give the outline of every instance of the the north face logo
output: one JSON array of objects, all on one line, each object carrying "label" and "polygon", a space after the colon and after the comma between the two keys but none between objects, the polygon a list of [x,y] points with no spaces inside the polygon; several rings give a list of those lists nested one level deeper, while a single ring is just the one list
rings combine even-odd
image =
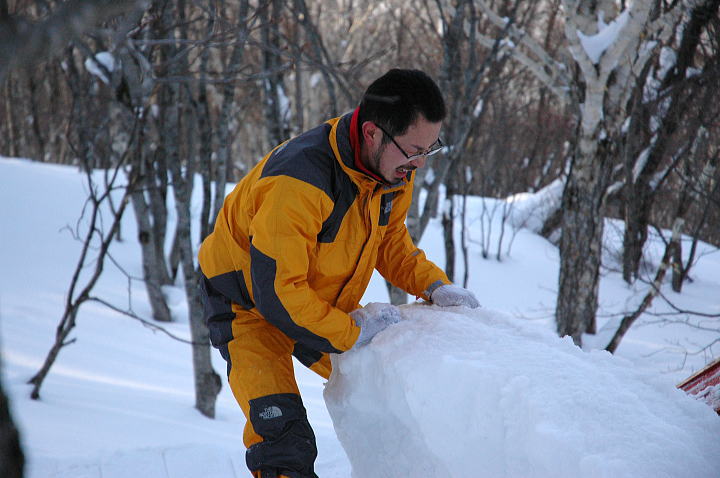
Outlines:
[{"label": "the north face logo", "polygon": [[282,416],[283,414],[280,408],[276,406],[267,407],[259,413],[260,418],[265,419],[263,420],[268,420]]}]

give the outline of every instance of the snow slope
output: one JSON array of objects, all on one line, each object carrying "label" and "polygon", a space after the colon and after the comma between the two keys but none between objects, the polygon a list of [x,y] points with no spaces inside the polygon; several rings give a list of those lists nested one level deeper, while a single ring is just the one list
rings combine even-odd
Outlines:
[{"label": "snow slope", "polygon": [[[19,425],[28,459],[28,478],[87,477],[247,477],[241,440],[244,419],[226,385],[217,400],[217,420],[208,420],[195,412],[189,346],[96,304],[86,304],[80,311],[77,328],[71,336],[77,341],[63,349],[44,386],[41,401],[30,401],[27,380],[38,370],[49,348],[62,310],[67,286],[81,247],[65,226],[74,227],[83,205],[85,182],[75,168],[40,164],[22,160],[0,159],[0,340],[2,347],[2,381],[10,394],[12,410]],[[516,230],[511,252],[500,261],[480,259],[477,243],[471,243],[471,272],[469,285],[486,309],[511,315],[514,321],[542,331],[543,336],[552,336],[552,312],[557,276],[557,251],[551,244],[528,230]],[[696,356],[685,354],[714,340],[717,334],[676,324],[652,324],[654,317],[647,316],[629,332],[618,351],[629,376],[654,377],[666,390],[719,353],[716,347]],[[142,271],[131,209],[121,228],[124,241],[112,244],[112,257],[131,277],[109,262],[95,293],[102,298],[145,317],[151,316],[144,288],[138,279]],[[342,449],[323,399],[324,381],[298,364],[296,375],[318,440],[319,454],[316,469],[321,478],[348,478],[351,473],[350,462]],[[719,313],[720,253],[706,246],[692,282],[680,296],[672,296],[681,306]],[[627,287],[612,273],[604,277],[601,287],[601,327],[610,332],[617,323],[619,313],[638,302],[644,286]],[[176,321],[166,327],[171,333],[189,340],[181,285],[167,290]],[[553,397],[553,388],[539,386],[537,395],[506,399],[506,405],[526,413],[542,411],[542,394]],[[432,221],[421,245],[434,261],[444,263],[439,223]],[[480,209],[486,200],[470,198],[471,239],[480,240]],[[365,297],[365,301],[388,301],[383,281],[375,277]],[[549,465],[565,466],[539,444],[526,441],[527,453],[548,457]],[[498,313],[487,336],[512,338]],[[454,439],[455,433],[429,421],[423,425],[437,431],[438,438]],[[568,356],[575,356],[566,342],[548,340],[545,349],[555,343]],[[588,348],[604,346],[604,337],[587,338]],[[213,354],[215,369],[222,375],[225,367],[218,353]],[[718,418],[709,414],[702,427],[717,427]],[[500,229],[497,216],[493,218],[493,238]],[[540,363],[536,364],[541,373],[552,373]],[[592,419],[578,411],[581,423]],[[501,436],[491,444],[502,448]],[[513,368],[511,356],[506,367]]]}]

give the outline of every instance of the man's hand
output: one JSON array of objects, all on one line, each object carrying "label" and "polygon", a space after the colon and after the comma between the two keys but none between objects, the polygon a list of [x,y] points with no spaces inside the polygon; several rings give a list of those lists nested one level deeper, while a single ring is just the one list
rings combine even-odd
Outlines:
[{"label": "man's hand", "polygon": [[479,307],[479,303],[473,293],[466,289],[452,284],[447,284],[439,287],[434,290],[431,295],[430,298],[433,304],[443,307],[450,306],[465,306],[471,308],[475,308]]},{"label": "man's hand", "polygon": [[401,318],[401,314],[398,308],[394,305],[383,303],[369,303],[364,307],[354,310],[349,314],[361,330],[360,334],[354,346],[355,347],[361,346],[367,343],[378,333],[390,325],[399,322]]}]

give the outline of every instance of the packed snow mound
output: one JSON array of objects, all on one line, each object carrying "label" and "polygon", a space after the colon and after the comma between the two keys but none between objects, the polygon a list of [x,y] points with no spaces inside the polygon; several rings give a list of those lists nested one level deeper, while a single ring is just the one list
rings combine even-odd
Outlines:
[{"label": "packed snow mound", "polygon": [[526,228],[539,234],[541,232],[545,222],[560,206],[564,187],[563,180],[557,179],[542,189],[534,193],[518,193],[508,198],[508,202],[512,207],[510,217],[510,222],[513,227],[518,228]]},{"label": "packed snow mound", "polygon": [[333,357],[333,373],[323,393],[338,436],[352,464],[354,478],[451,477],[463,478],[540,477],[556,478],[623,477],[716,477],[720,464],[720,419],[704,404],[694,400],[659,377],[633,370],[630,363],[602,351],[584,352],[567,339],[560,339],[540,325],[484,309],[446,308],[418,304],[401,307],[403,320],[377,335],[369,345]]}]

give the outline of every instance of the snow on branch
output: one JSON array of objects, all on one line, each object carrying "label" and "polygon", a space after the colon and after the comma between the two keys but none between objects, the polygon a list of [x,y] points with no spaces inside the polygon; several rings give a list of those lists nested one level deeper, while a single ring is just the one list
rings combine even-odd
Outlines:
[{"label": "snow on branch", "polygon": [[107,76],[114,71],[116,67],[116,63],[115,59],[111,53],[104,51],[98,53],[95,55],[87,58],[84,63],[85,68],[93,75],[99,78],[104,84],[109,84],[111,79]]},{"label": "snow on branch", "polygon": [[577,13],[568,0],[563,0],[563,7],[566,13],[565,24],[565,35],[568,42],[568,48],[573,58],[578,64],[583,74],[586,79],[596,79],[598,75],[594,65],[580,41],[578,34],[580,30]]},{"label": "snow on branch", "polygon": [[605,24],[601,22],[603,27],[595,35],[586,35],[580,31],[577,32],[581,44],[593,64],[598,64],[602,56],[608,48],[617,41],[618,35],[627,22],[629,15],[629,10],[625,10],[613,21],[609,24]]},{"label": "snow on branch", "polygon": [[625,56],[629,53],[635,51],[641,39],[641,36],[647,35],[646,27],[653,3],[648,1],[636,1],[617,18],[624,16],[628,17],[617,30],[616,40],[610,44],[606,53],[600,60],[601,70],[610,72],[615,69],[621,57]]}]

